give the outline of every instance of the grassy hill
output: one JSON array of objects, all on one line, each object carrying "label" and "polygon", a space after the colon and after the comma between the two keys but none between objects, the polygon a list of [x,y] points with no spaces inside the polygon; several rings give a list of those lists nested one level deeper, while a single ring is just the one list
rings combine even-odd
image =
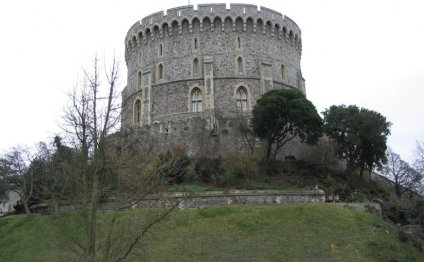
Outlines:
[{"label": "grassy hill", "polygon": [[[154,226],[129,261],[295,261],[424,261],[424,253],[418,251],[408,242],[398,241],[396,230],[376,215],[361,212],[338,206],[326,204],[291,204],[287,205],[258,205],[218,206],[201,209],[175,211],[164,221]],[[71,253],[58,229],[54,224],[55,216],[35,215],[28,218],[21,216],[12,216],[0,218],[0,261],[65,261]],[[134,210],[125,212],[127,217],[147,217],[158,210]],[[107,218],[107,212],[101,216]]]}]

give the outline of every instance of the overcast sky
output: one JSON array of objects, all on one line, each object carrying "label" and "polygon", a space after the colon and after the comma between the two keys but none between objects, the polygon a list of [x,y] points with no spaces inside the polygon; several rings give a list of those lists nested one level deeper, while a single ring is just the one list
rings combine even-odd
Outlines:
[{"label": "overcast sky", "polygon": [[[302,70],[306,83],[307,96],[315,105],[320,112],[332,105],[353,104],[380,112],[393,124],[388,144],[406,160],[411,160],[416,141],[424,141],[424,0],[358,0],[352,1],[330,0],[323,1],[313,0],[263,0],[259,1],[240,1],[244,3],[260,5],[276,10],[293,19],[302,31]],[[81,67],[88,67],[94,55],[111,57],[115,51],[122,61],[122,89],[126,83],[126,70],[124,58],[124,39],[129,28],[138,20],[154,12],[188,4],[188,1],[78,0],[69,1],[45,0],[23,0],[19,1],[3,1],[0,5],[0,79],[1,83],[0,108],[1,125],[0,132],[0,153],[17,144],[32,146],[39,141],[47,141],[61,130],[57,127],[66,99],[66,92],[71,90],[81,75]],[[191,4],[212,3],[225,3],[225,1],[192,1]]]}]

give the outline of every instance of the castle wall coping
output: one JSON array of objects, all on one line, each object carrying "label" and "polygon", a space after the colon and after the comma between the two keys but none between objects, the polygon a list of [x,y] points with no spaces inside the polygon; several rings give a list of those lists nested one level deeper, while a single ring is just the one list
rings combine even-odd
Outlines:
[{"label": "castle wall coping", "polygon": [[[133,209],[138,208],[152,208],[171,207],[177,205],[179,209],[194,208],[200,208],[219,205],[250,204],[276,204],[301,203],[325,203],[325,193],[321,190],[309,190],[289,191],[267,190],[231,190],[229,191],[219,191],[196,193],[187,193],[183,192],[167,193],[147,196],[140,200],[134,200],[134,204],[130,207]],[[99,210],[113,210],[116,206],[116,198],[109,198],[99,204]],[[33,207],[33,212],[44,213],[49,212],[50,207],[46,202]],[[65,211],[72,211],[76,208],[69,204],[60,205],[58,210]]]},{"label": "castle wall coping", "polygon": [[277,19],[279,18],[281,22],[283,19],[283,15],[279,12],[272,9],[266,7],[260,6],[260,12],[265,15],[270,17],[275,20],[279,20]]},{"label": "castle wall coping", "polygon": [[264,196],[287,195],[314,195],[325,196],[324,190],[294,190],[290,191],[272,190],[230,190],[228,191],[217,191],[195,192],[178,192],[158,194],[148,196],[144,199],[172,198],[186,198],[209,197],[213,197],[234,196]]},{"label": "castle wall coping", "polygon": [[[199,11],[199,13],[206,13],[213,14],[220,11],[221,12],[225,12],[226,10],[226,4],[224,3],[217,3],[213,4],[199,4],[198,7],[197,11]],[[212,12],[211,10],[212,7]]]},{"label": "castle wall coping", "polygon": [[190,18],[195,16],[200,17],[211,15],[212,20],[214,16],[222,16],[224,17],[233,15],[233,17],[240,16],[245,18],[255,16],[255,15],[259,16],[265,20],[270,20],[274,22],[284,23],[286,21],[292,24],[295,28],[298,34],[300,35],[300,29],[296,23],[293,20],[279,12],[266,7],[249,4],[230,4],[230,8],[227,9],[226,4],[199,4],[196,9],[191,5],[182,6],[156,12],[149,15],[136,22],[127,32],[126,43],[134,35],[138,33],[140,27],[148,27],[157,24],[160,26],[163,22],[170,22],[177,19]]},{"label": "castle wall coping", "polygon": [[232,10],[238,8],[254,8],[257,12],[258,10],[258,6],[253,4],[245,4],[235,3],[231,3],[230,5],[230,9]]},{"label": "castle wall coping", "polygon": [[164,11],[160,11],[155,13],[154,13],[148,16],[143,18],[141,21],[141,25],[151,25],[155,23],[160,22],[164,16]]},{"label": "castle wall coping", "polygon": [[168,207],[176,205],[181,209],[192,208],[202,208],[210,206],[223,205],[246,204],[277,204],[300,203],[325,203],[325,196],[324,192],[320,190],[314,191],[296,191],[292,192],[282,191],[240,191],[218,192],[208,192],[191,194],[181,193],[176,193],[159,196],[148,199],[144,199],[132,207],[135,208]]}]

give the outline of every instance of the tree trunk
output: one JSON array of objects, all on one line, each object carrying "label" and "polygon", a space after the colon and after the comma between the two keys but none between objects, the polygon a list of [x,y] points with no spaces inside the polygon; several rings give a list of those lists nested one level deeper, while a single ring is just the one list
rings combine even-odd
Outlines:
[{"label": "tree trunk", "polygon": [[58,201],[56,198],[54,198],[51,203],[51,205],[50,214],[54,214],[59,210],[59,206]]},{"label": "tree trunk", "polygon": [[31,215],[31,212],[29,208],[28,203],[27,197],[24,197],[24,195],[21,199],[21,201],[24,207],[25,213],[27,216]]},{"label": "tree trunk", "polygon": [[93,183],[92,188],[91,198],[89,210],[88,225],[88,261],[93,262],[95,261],[96,257],[96,225],[97,221],[96,214],[97,216],[98,198],[98,183],[99,183],[97,171],[94,171]]},{"label": "tree trunk", "polygon": [[400,189],[400,185],[398,180],[399,179],[395,178],[395,191],[398,197],[399,196],[400,198],[401,194]]},{"label": "tree trunk", "polygon": [[369,181],[371,184],[372,180],[372,168],[370,168],[368,169],[369,175]]},{"label": "tree trunk", "polygon": [[272,147],[272,143],[268,140],[267,152],[266,159],[267,159],[269,160],[271,155]]}]

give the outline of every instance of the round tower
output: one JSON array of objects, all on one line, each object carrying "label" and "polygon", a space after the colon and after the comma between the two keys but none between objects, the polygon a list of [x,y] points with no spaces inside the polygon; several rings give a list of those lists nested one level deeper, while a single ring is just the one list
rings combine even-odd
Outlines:
[{"label": "round tower", "polygon": [[172,146],[183,146],[193,153],[206,147],[218,153],[230,149],[237,149],[243,145],[238,122],[247,120],[258,98],[269,89],[290,88],[305,92],[304,80],[302,76],[300,64],[302,45],[300,29],[290,18],[268,8],[242,4],[231,4],[228,10],[225,4],[204,4],[198,6],[196,10],[191,6],[183,6],[152,14],[135,23],[128,32],[125,41],[125,58],[128,70],[127,85],[122,93],[122,107],[121,122],[123,131],[142,132],[159,149]]}]

